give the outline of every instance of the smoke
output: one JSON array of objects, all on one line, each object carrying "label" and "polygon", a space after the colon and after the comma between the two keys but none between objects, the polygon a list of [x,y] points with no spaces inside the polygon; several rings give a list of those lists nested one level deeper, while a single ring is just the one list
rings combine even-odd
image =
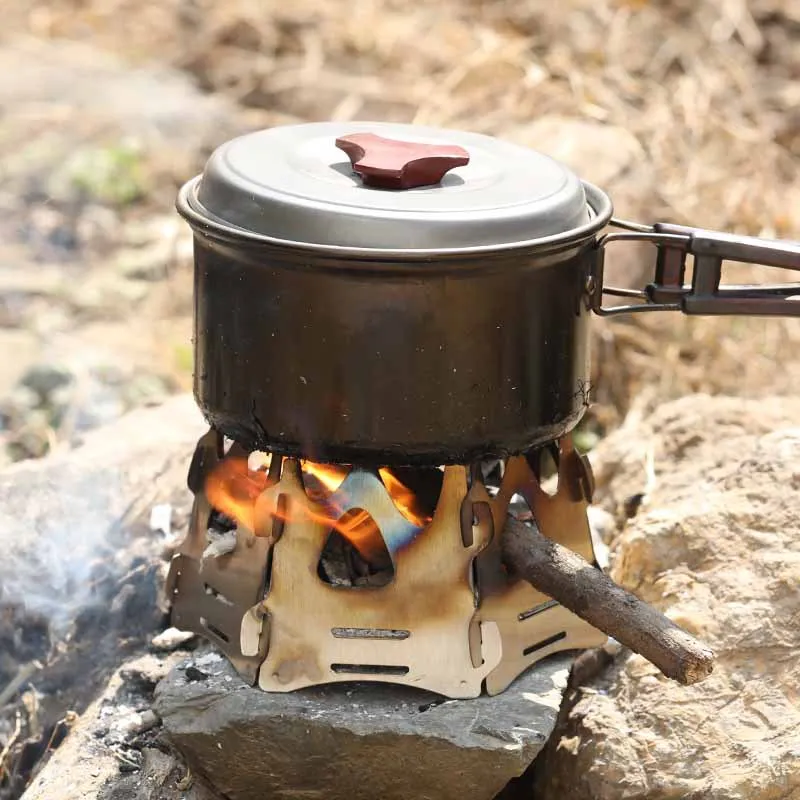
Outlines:
[{"label": "smoke", "polygon": [[127,468],[103,468],[102,464],[89,468],[84,464],[71,465],[65,458],[43,469],[22,464],[0,477],[0,605],[21,606],[29,612],[47,618],[52,638],[63,638],[81,613],[90,608],[113,604],[122,590],[123,579],[132,571],[158,562],[165,537],[150,532],[145,516],[152,503],[141,497],[135,507],[130,503],[130,479]]},{"label": "smoke", "polygon": [[157,408],[137,410],[101,429],[87,434],[79,448],[55,453],[42,460],[19,462],[0,472],[0,605],[20,604],[33,613],[45,615],[53,631],[64,633],[86,608],[124,605],[123,590],[131,594],[129,573],[141,574],[165,567],[161,557],[167,535],[151,531],[150,516],[155,505],[170,502],[181,520],[187,513],[192,498],[186,486],[186,471],[196,442],[203,429],[202,419],[190,395],[173,398]]}]

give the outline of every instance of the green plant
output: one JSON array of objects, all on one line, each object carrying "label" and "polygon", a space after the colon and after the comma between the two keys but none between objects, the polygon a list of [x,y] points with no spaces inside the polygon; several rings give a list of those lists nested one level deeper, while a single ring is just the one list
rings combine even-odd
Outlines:
[{"label": "green plant", "polygon": [[73,187],[98,202],[120,206],[128,205],[142,198],[145,194],[144,175],[140,150],[128,142],[119,142],[112,145],[86,148],[77,152],[69,165],[69,179]]}]

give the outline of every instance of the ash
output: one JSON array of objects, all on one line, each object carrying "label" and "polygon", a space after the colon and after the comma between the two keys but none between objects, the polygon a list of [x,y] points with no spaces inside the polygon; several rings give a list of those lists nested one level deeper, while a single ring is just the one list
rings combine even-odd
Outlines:
[{"label": "ash", "polygon": [[[0,603],[0,800],[17,800],[53,751],[59,747],[79,717],[99,695],[119,666],[150,650],[192,649],[196,643],[181,631],[171,637],[167,630],[151,645],[154,635],[169,625],[161,592],[170,549],[142,523],[141,530],[131,529],[128,546],[115,554],[113,566],[99,559],[89,574],[92,601],[78,610],[66,631],[61,620],[18,603]],[[105,730],[98,734],[119,760],[121,770],[137,771],[142,765],[137,743],[157,722],[149,708],[154,683],[130,673],[115,698],[106,702],[99,715]]]}]

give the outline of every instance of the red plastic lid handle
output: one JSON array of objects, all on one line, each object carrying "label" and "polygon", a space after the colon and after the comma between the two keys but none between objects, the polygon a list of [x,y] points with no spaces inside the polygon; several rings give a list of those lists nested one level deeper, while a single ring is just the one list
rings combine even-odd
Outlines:
[{"label": "red plastic lid handle", "polygon": [[438,184],[449,170],[469,163],[469,155],[465,149],[456,145],[444,145],[407,142],[389,139],[370,133],[357,133],[337,138],[336,145],[349,156],[354,171],[360,175],[365,185],[385,189],[407,189]]}]

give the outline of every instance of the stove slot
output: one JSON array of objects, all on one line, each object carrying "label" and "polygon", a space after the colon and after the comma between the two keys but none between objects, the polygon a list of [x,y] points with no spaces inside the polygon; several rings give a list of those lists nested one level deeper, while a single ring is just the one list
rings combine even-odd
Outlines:
[{"label": "stove slot", "polygon": [[554,600],[549,600],[525,611],[520,613],[518,616],[519,621],[522,622],[559,605],[558,601]]},{"label": "stove slot", "polygon": [[224,605],[233,607],[235,604],[230,599],[207,583],[205,583],[204,586],[205,593]]},{"label": "stove slot", "polygon": [[527,656],[564,639],[568,636],[566,631],[562,631],[558,633],[548,637],[530,646],[526,647],[523,651],[523,656]]},{"label": "stove slot", "polygon": [[405,666],[377,665],[335,664],[331,664],[331,670],[337,674],[364,675],[405,676],[410,672],[409,667]]},{"label": "stove slot", "polygon": [[204,627],[206,631],[212,634],[226,644],[230,644],[230,638],[222,631],[217,627],[211,623],[204,617],[200,617],[200,624]]},{"label": "stove slot", "polygon": [[332,628],[331,633],[335,638],[346,639],[374,639],[397,640],[406,640],[410,635],[409,630],[389,629],[365,628]]}]

